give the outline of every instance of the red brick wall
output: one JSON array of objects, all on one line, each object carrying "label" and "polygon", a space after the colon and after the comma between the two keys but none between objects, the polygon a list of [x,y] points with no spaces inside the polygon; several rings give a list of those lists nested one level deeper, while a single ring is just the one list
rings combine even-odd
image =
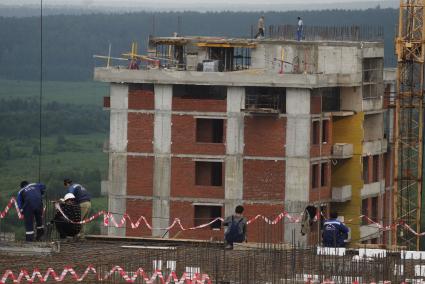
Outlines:
[{"label": "red brick wall", "polygon": [[[247,232],[248,242],[283,242],[284,227],[283,225],[286,220],[282,220],[275,225],[266,224],[263,220],[259,219],[258,220],[248,225]],[[244,204],[244,216],[249,219],[259,214],[263,215],[272,220],[276,218],[280,213],[284,211],[283,205],[277,205],[255,204]]]},{"label": "red brick wall", "polygon": [[316,188],[312,188],[312,184],[311,182],[313,166],[311,164],[310,171],[310,192],[309,197],[311,202],[322,200],[330,200],[332,197],[331,176],[331,166],[329,161],[328,163],[321,164],[323,165],[321,166],[326,165],[327,169],[326,173],[326,177],[327,181],[326,186],[321,186],[320,181],[321,174],[321,170],[319,166],[318,177],[319,181],[318,183],[318,187]]},{"label": "red brick wall", "polygon": [[154,114],[128,113],[128,147],[127,145],[128,152],[144,152],[153,153],[154,126]]},{"label": "red brick wall", "polygon": [[285,154],[285,150],[284,146],[286,142],[286,118],[264,117],[253,116],[253,117],[245,117],[244,140],[245,145],[244,150],[244,154],[254,156],[272,156],[283,157]]},{"label": "red brick wall", "polygon": [[[192,116],[186,115],[172,115],[172,143],[171,147],[174,154],[200,154],[221,155],[225,154],[225,143],[201,143],[196,142],[196,118]],[[226,121],[224,121],[223,129],[223,141],[225,142],[225,137]]]},{"label": "red brick wall", "polygon": [[277,199],[284,199],[285,181],[285,161],[246,160],[244,159],[243,196],[244,199],[260,200]]},{"label": "red brick wall", "polygon": [[131,109],[136,109],[153,110],[154,108],[154,92],[145,90],[131,90],[133,91],[129,91],[128,98],[128,108]]},{"label": "red brick wall", "polygon": [[224,198],[224,185],[225,169],[225,165],[223,162],[223,169],[222,173],[223,181],[222,186],[211,186],[195,185],[195,162],[190,158],[172,158],[171,169],[171,196],[176,197],[183,197],[206,198],[217,198],[221,199]]},{"label": "red brick wall", "polygon": [[310,105],[310,113],[313,114],[320,114],[321,110],[321,97],[319,96],[311,96]]},{"label": "red brick wall", "polygon": [[146,196],[152,196],[153,192],[153,175],[154,159],[153,157],[149,157],[129,156],[127,159],[127,195]]},{"label": "red brick wall", "polygon": [[173,97],[172,102],[172,110],[177,111],[191,111],[214,112],[226,112],[227,108],[227,104],[226,100],[201,99],[184,99],[176,97]]},{"label": "red brick wall", "polygon": [[[127,212],[131,217],[132,223],[136,223],[140,216],[145,216],[148,222],[152,225],[152,201],[140,200],[127,200],[126,204],[127,208]],[[144,236],[151,236],[152,234],[151,230],[148,229],[143,222],[137,229],[132,229],[129,223],[127,223],[126,230],[126,235],[129,236],[141,237]]]},{"label": "red brick wall", "polygon": [[108,95],[107,97],[103,97],[103,107],[106,108],[110,108],[110,98]]},{"label": "red brick wall", "polygon": [[[170,207],[170,222],[172,222],[174,218],[180,218],[183,226],[187,228],[195,226],[195,221],[194,217],[195,209],[194,205],[190,202],[172,201]],[[223,240],[224,233],[223,229],[219,230],[214,230],[209,227],[201,229],[186,231],[181,231],[175,227],[174,229],[170,230],[170,237],[182,238],[193,239],[204,239]],[[222,209],[222,217],[224,213],[224,209]]]}]

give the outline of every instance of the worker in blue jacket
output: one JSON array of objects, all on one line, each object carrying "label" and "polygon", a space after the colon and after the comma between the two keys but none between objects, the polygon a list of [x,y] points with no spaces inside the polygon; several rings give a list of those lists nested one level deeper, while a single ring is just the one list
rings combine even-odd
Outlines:
[{"label": "worker in blue jacket", "polygon": [[348,227],[338,220],[337,221],[338,213],[333,211],[330,215],[331,218],[327,220],[323,223],[323,234],[322,232],[323,245],[326,247],[345,247],[345,241],[348,237],[348,233],[349,231]]},{"label": "worker in blue jacket", "polygon": [[[84,220],[89,217],[89,215],[91,207],[91,199],[90,195],[84,186],[81,185],[73,182],[70,178],[65,178],[64,181],[64,186],[67,190],[67,193],[72,193],[75,197],[75,202],[80,206],[81,212],[81,220]],[[82,224],[80,233],[77,237],[83,238],[85,233],[85,224]]]},{"label": "worker in blue jacket", "polygon": [[17,199],[18,206],[20,210],[24,217],[25,226],[26,234],[26,241],[34,241],[34,218],[36,222],[36,240],[39,241],[44,233],[44,228],[42,219],[43,211],[43,206],[42,197],[44,194],[46,187],[43,183],[31,183],[31,184],[26,181],[22,181],[20,185],[20,191],[18,192]]}]

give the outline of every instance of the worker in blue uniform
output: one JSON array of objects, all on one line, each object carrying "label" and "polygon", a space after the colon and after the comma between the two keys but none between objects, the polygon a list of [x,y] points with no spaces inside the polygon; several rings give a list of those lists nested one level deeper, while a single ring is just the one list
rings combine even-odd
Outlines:
[{"label": "worker in blue uniform", "polygon": [[338,213],[333,211],[330,215],[330,219],[326,220],[323,224],[323,233],[322,231],[323,246],[328,247],[345,247],[345,241],[348,237],[349,228],[341,222],[337,219]]},{"label": "worker in blue uniform", "polygon": [[34,241],[34,218],[36,222],[36,240],[39,241],[44,233],[44,228],[42,219],[43,211],[43,206],[42,197],[44,194],[46,187],[43,183],[31,183],[31,184],[26,181],[22,181],[20,185],[20,191],[18,192],[17,199],[18,206],[20,210],[24,217],[25,226],[26,234],[26,241]]},{"label": "worker in blue uniform", "polygon": [[[89,217],[89,215],[91,207],[91,197],[89,193],[84,186],[81,185],[77,183],[75,183],[70,179],[65,177],[64,182],[64,186],[67,190],[67,193],[71,193],[75,196],[75,200],[76,204],[79,204],[81,211],[81,220],[84,220]],[[77,237],[84,238],[85,230],[86,227],[85,224],[82,224],[80,233]]]}]

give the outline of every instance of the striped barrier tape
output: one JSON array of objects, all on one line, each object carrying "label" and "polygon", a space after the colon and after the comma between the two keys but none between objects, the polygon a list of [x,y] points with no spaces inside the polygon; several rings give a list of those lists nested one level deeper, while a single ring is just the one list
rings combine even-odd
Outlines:
[{"label": "striped barrier tape", "polygon": [[[104,226],[114,226],[118,228],[126,226],[127,223],[131,229],[136,229],[143,225],[145,225],[148,229],[169,230],[176,226],[184,231],[204,228],[209,226],[217,221],[223,221],[224,219],[219,217],[207,223],[192,227],[186,228],[183,226],[180,218],[175,218],[170,226],[163,228],[153,228],[144,216],[140,216],[136,222],[133,222],[130,215],[126,213],[117,221],[115,218],[113,213],[103,210],[96,213],[90,217],[78,222],[71,221],[63,212],[57,202],[54,207],[61,212],[61,213],[69,222],[79,224],[85,224],[91,222],[99,217],[103,216],[103,222]],[[385,226],[364,215],[360,215],[359,217],[345,220],[349,223],[357,219],[366,219],[371,225],[375,225],[380,231],[388,231],[394,229],[399,226],[401,226],[415,235],[420,237],[425,236],[425,232],[418,233],[407,224],[402,221],[389,225]],[[261,220],[270,225],[276,225],[284,218],[288,219],[290,223],[298,223],[302,221],[303,213],[297,216],[293,216],[286,212],[281,212],[276,218],[270,219],[260,214],[248,220],[246,224],[251,224],[259,220]],[[20,211],[17,204],[16,199],[12,197],[3,211],[0,211],[0,220],[6,217],[11,208],[15,207],[19,219],[23,219],[24,217]]]},{"label": "striped barrier tape", "polygon": [[[79,275],[77,273],[73,268],[68,266],[63,269],[62,273],[58,275],[53,268],[48,268],[44,275],[36,267],[31,274],[23,268],[16,277],[12,270],[6,270],[0,280],[0,284],[6,284],[10,279],[15,284],[23,283],[25,281],[32,283],[37,280],[41,283],[48,282],[49,278],[59,282],[72,280],[76,282],[82,282],[89,274],[93,274],[98,281],[105,281],[112,277],[116,277],[118,275],[128,283],[136,283],[134,282],[151,284],[160,282],[162,284],[176,283],[181,284],[210,284],[212,283],[208,275],[206,274],[195,273],[191,279],[189,274],[185,272],[179,280],[175,271],[171,271],[167,278],[166,278],[160,270],[156,270],[151,277],[141,268],[139,268],[133,272],[127,272],[119,266],[114,266],[108,273],[101,275],[94,266],[90,265],[86,269],[83,274]],[[144,281],[145,282],[140,282],[139,278]],[[66,277],[69,273],[70,277]]]}]

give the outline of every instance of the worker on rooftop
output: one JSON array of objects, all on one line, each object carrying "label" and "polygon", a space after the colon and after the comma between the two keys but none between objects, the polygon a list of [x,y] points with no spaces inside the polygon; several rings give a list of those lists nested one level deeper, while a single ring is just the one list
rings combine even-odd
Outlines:
[{"label": "worker on rooftop", "polygon": [[80,232],[81,228],[81,224],[77,223],[81,221],[81,210],[80,206],[76,202],[75,196],[71,193],[67,193],[59,202],[55,204],[56,210],[57,210],[53,220],[50,223],[54,223],[61,239],[65,239],[67,237],[73,237],[77,236]]},{"label": "worker on rooftop", "polygon": [[[81,211],[81,220],[85,220],[89,215],[91,207],[91,199],[90,195],[86,189],[81,185],[73,182],[71,179],[65,177],[64,182],[64,186],[67,190],[68,193],[72,193],[75,197],[75,200],[76,204],[79,204]],[[79,233],[78,237],[83,238],[85,233],[85,227],[87,227],[83,224],[81,228],[80,235]]]},{"label": "worker on rooftop", "polygon": [[226,228],[225,233],[225,249],[233,249],[233,244],[238,243],[247,242],[247,219],[242,215],[244,210],[243,206],[240,205],[235,208],[235,213],[231,216],[226,217],[223,224]]},{"label": "worker on rooftop", "polygon": [[303,22],[302,18],[298,16],[297,29],[297,41],[301,41],[303,38]]},{"label": "worker on rooftop", "polygon": [[338,213],[333,211],[330,215],[330,219],[326,220],[323,224],[323,231],[322,236],[323,242],[323,246],[328,247],[345,247],[345,241],[348,237],[349,228],[342,223],[342,222],[337,219]]},{"label": "worker on rooftop", "polygon": [[263,15],[259,18],[257,26],[258,27],[258,31],[255,37],[256,38],[264,38],[265,34],[265,26],[264,17]]},{"label": "worker on rooftop", "polygon": [[44,233],[44,229],[42,217],[43,211],[43,206],[42,197],[45,191],[45,185],[41,183],[30,183],[26,181],[22,181],[20,184],[20,189],[17,196],[17,202],[19,210],[23,214],[24,218],[26,234],[26,241],[30,242],[34,241],[34,218],[36,222],[36,240],[39,241]]}]

